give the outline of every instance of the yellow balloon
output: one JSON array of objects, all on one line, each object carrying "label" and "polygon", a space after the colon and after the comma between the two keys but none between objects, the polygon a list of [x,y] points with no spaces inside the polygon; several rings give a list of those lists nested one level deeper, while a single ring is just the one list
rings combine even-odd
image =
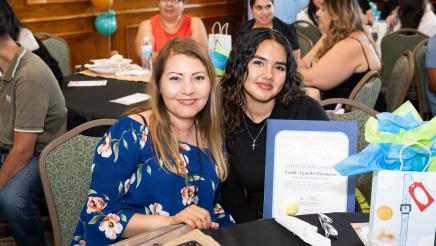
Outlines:
[{"label": "yellow balloon", "polygon": [[113,0],[91,0],[92,4],[97,8],[102,10],[106,10],[110,9],[113,3]]}]

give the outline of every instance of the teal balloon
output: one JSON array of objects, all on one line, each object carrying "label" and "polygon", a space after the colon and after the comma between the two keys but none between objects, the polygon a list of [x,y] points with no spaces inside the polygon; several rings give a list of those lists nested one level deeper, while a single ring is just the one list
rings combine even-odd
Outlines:
[{"label": "teal balloon", "polygon": [[107,12],[103,13],[96,17],[95,22],[95,27],[98,32],[103,35],[110,35],[114,33],[116,31],[117,27],[117,22],[115,16],[116,15],[115,11],[111,10]]}]

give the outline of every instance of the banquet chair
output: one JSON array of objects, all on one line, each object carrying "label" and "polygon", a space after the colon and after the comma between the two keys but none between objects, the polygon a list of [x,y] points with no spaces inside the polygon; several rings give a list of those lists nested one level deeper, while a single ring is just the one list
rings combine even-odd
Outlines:
[{"label": "banquet chair", "polygon": [[413,55],[411,51],[405,51],[397,60],[393,68],[389,81],[387,81],[387,88],[385,92],[386,108],[387,112],[392,112],[404,102],[412,80],[414,73],[414,60]]},{"label": "banquet chair", "polygon": [[311,40],[303,34],[301,32],[297,31],[297,35],[299,47],[300,48],[301,56],[302,57],[308,53],[313,46],[313,44]]},{"label": "banquet chair", "polygon": [[359,102],[371,108],[374,108],[381,88],[381,79],[379,73],[376,71],[368,71],[364,76],[353,89],[350,94],[349,99]]},{"label": "banquet chair", "polygon": [[64,77],[72,75],[71,69],[70,52],[68,43],[63,39],[59,37],[45,32],[41,32],[34,35],[43,41],[42,42],[46,47],[49,52],[58,63]]},{"label": "banquet chair", "polygon": [[86,198],[91,179],[91,167],[95,148],[101,137],[91,137],[80,134],[86,130],[98,126],[111,125],[117,121],[113,119],[100,119],[85,123],[71,130],[57,138],[47,145],[40,154],[39,163],[39,167],[42,185],[48,208],[52,227],[54,242],[56,246],[61,245],[69,245],[72,239],[77,222],[84,202]]},{"label": "banquet chair", "polygon": [[[321,106],[341,104],[346,110],[344,114],[337,114],[331,111],[326,112],[331,120],[340,121],[356,121],[358,124],[358,136],[357,151],[359,152],[366,147],[368,143],[366,141],[364,135],[364,128],[367,121],[369,117],[376,117],[377,111],[359,102],[350,99],[340,98],[332,98],[326,99],[320,102]],[[347,110],[348,107],[351,110]]]},{"label": "banquet chair", "polygon": [[393,68],[398,58],[407,50],[411,51],[423,40],[429,37],[415,29],[405,28],[393,32],[388,34],[384,36],[381,42],[381,49],[382,69],[381,73],[382,77],[382,87],[385,88],[386,87],[392,73]]},{"label": "banquet chair", "polygon": [[316,44],[316,43],[320,38],[322,35],[320,29],[316,26],[312,24],[309,22],[302,20],[298,20],[292,23],[298,32],[302,33],[302,34],[311,40],[312,44]]},{"label": "banquet chair", "polygon": [[427,83],[426,74],[425,59],[427,48],[428,39],[422,41],[417,45],[413,51],[414,60],[415,66],[414,81],[416,85],[417,90],[418,102],[418,110],[422,118],[427,119],[431,116],[429,102],[426,92]]},{"label": "banquet chair", "polygon": [[[330,105],[342,104],[346,109],[348,105],[351,108],[355,108],[355,110],[348,112],[347,111],[343,114],[337,114],[333,112],[327,112],[327,113],[331,121],[353,121],[357,122],[358,126],[357,145],[357,151],[359,152],[365,148],[368,144],[365,139],[365,125],[367,121],[371,116],[375,118],[378,112],[371,108],[359,102],[350,99],[340,98],[332,98],[323,100],[319,103],[323,106]],[[361,210],[362,212],[369,213],[369,207],[371,195],[372,177],[372,173],[365,173],[357,176],[356,183],[356,187],[355,194]]]}]

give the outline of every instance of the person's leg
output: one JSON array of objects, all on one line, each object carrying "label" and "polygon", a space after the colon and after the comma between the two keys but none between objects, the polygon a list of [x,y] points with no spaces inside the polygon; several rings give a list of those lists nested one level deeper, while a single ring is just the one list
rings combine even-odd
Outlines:
[{"label": "person's leg", "polygon": [[39,209],[36,202],[42,190],[39,174],[38,163],[38,157],[34,156],[29,163],[12,178],[4,187],[0,192],[0,213],[5,217],[10,229],[10,231],[18,245],[45,245],[43,230],[40,218]]}]

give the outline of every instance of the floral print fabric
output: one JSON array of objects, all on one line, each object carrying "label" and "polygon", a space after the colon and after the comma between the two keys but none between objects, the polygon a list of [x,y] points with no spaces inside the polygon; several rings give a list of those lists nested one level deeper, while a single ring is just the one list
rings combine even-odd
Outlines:
[{"label": "floral print fabric", "polygon": [[148,127],[128,117],[124,117],[111,127],[97,146],[92,167],[92,177],[91,186],[71,243],[73,245],[106,245],[114,243],[122,239],[121,235],[133,214],[138,213],[153,215],[173,216],[188,206],[194,204],[208,210],[213,221],[222,226],[230,225],[234,223],[232,218],[216,203],[216,195],[219,184],[219,180],[215,171],[215,166],[207,152],[195,146],[184,143],[179,144],[181,159],[184,165],[180,171],[187,173],[187,179],[171,173],[161,166],[155,155]]}]

